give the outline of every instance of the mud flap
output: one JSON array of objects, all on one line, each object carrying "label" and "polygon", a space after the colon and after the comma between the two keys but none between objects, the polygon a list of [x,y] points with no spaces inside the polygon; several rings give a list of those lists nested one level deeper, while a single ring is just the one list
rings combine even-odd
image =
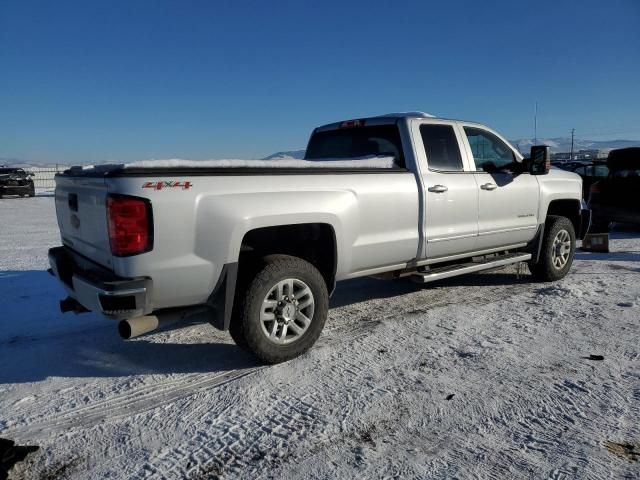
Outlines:
[{"label": "mud flap", "polygon": [[213,326],[221,330],[227,330],[229,327],[234,300],[238,271],[238,262],[224,265],[217,284],[208,300],[206,304],[211,308],[212,312],[209,322]]}]

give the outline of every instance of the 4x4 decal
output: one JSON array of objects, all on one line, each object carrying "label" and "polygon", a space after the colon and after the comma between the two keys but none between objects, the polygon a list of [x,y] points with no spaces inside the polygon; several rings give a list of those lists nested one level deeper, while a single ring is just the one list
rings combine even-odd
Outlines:
[{"label": "4x4 decal", "polygon": [[161,190],[167,188],[180,188],[186,190],[193,186],[189,181],[157,181],[155,182],[145,182],[142,186],[143,189],[149,188],[147,189]]}]

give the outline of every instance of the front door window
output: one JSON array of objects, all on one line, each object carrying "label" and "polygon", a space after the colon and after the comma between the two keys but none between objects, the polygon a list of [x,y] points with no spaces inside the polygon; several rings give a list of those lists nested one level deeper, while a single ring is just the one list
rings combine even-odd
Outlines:
[{"label": "front door window", "polygon": [[513,152],[506,143],[490,132],[481,129],[470,127],[463,127],[467,137],[476,166],[476,170],[491,173],[511,170],[515,162],[515,157]]}]

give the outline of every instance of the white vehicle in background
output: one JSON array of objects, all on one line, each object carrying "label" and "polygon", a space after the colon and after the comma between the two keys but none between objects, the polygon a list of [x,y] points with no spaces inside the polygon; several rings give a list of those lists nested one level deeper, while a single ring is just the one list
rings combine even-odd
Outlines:
[{"label": "white vehicle in background", "polygon": [[56,177],[56,209],[63,246],[50,249],[51,268],[70,293],[61,303],[62,311],[94,311],[119,320],[120,333],[125,339],[150,331],[162,324],[198,314],[220,329],[229,329],[234,340],[266,362],[276,363],[298,356],[310,348],[319,337],[327,316],[329,297],[337,281],[363,276],[410,277],[425,282],[526,261],[535,279],[550,281],[565,277],[572,264],[576,238],[582,238],[588,229],[590,214],[582,201],[580,176],[549,168],[548,147],[532,147],[531,160],[526,160],[498,133],[478,123],[435,118],[419,112],[396,114],[339,122],[316,128],[311,136],[304,160],[280,163],[188,162],[147,163],[68,170]]}]

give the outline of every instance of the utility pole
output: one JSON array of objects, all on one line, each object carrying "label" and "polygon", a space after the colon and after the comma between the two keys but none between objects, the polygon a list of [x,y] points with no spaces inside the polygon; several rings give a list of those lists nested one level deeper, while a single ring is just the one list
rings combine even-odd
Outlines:
[{"label": "utility pole", "polygon": [[575,128],[572,128],[571,133],[571,147],[570,160],[573,160],[574,158],[574,138]]}]

